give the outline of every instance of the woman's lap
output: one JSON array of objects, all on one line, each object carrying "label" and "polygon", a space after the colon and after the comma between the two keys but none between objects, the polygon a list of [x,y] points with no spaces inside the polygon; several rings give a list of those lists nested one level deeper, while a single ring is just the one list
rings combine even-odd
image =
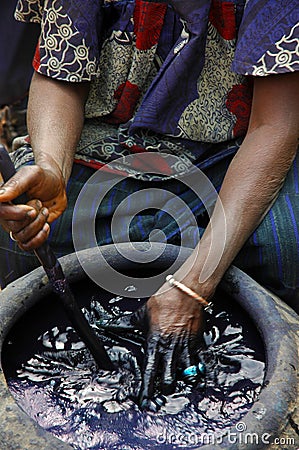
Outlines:
[{"label": "woman's lap", "polygon": [[288,175],[284,185],[277,199],[262,222],[250,238],[236,259],[235,264],[250,275],[261,284],[268,288],[294,307],[298,312],[299,306],[299,192],[297,174],[298,174],[299,164],[297,158],[294,163]]},{"label": "woman's lap", "polygon": [[[157,234],[159,240],[164,237],[167,242],[177,245],[195,246],[198,239],[198,228],[201,235],[207,222],[204,208],[194,193],[183,184],[176,181],[156,182],[152,191],[153,185],[143,181],[127,178],[119,178],[119,183],[104,197],[111,187],[111,175],[104,175],[98,185],[94,187],[95,194],[103,197],[100,210],[92,215],[80,205],[75,211],[75,217],[84,231],[86,220],[95,219],[97,243],[101,245],[128,240],[128,228],[131,241],[146,241],[153,229],[160,229],[164,234]],[[276,201],[260,225],[247,242],[234,262],[239,267],[289,303],[297,302],[297,291],[299,287],[299,230],[296,226],[299,222],[299,184],[298,180],[299,164],[298,157],[294,162],[283,187]],[[82,187],[94,172],[94,170],[75,164],[68,188],[68,208],[60,219],[52,225],[49,240],[55,253],[59,257],[74,251],[72,239],[72,222],[75,203]],[[0,282],[2,287],[40,265],[34,255],[22,252],[4,231],[0,230]],[[229,161],[221,161],[207,171],[207,175],[215,186],[219,188]],[[147,193],[137,203],[133,201],[125,203],[136,192],[140,193],[145,188]],[[122,201],[122,207],[111,233],[111,217],[115,215],[115,210]],[[190,209],[195,220],[190,222]],[[181,208],[182,202],[191,209]]]}]

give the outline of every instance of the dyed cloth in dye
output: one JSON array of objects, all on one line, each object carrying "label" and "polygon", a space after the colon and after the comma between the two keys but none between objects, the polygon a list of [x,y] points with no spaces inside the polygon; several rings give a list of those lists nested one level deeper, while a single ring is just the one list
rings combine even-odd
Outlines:
[{"label": "dyed cloth in dye", "polygon": [[[196,217],[201,234],[206,224],[203,206],[185,186],[175,184],[176,176],[193,173],[194,166],[204,171],[219,190],[230,159],[237,151],[247,130],[252,94],[252,77],[293,72],[299,69],[299,10],[297,0],[265,0],[159,1],[139,0],[133,1],[19,0],[15,16],[22,21],[40,22],[42,31],[34,62],[35,71],[58,80],[73,81],[91,81],[92,87],[86,107],[86,121],[68,188],[69,206],[63,216],[53,224],[50,239],[55,252],[60,256],[73,251],[71,221],[75,202],[81,188],[95,169],[110,163],[110,176],[120,176],[120,185],[111,191],[96,218],[96,231],[98,244],[111,243],[111,219],[120,199],[144,188],[151,181],[155,187],[168,190],[185,201]],[[299,259],[298,238],[299,207],[296,198],[298,191],[298,161],[295,160],[284,187],[270,212],[242,250],[235,263],[259,281],[289,301],[297,296]],[[130,234],[132,240],[147,240],[153,228],[161,229],[169,243],[180,244],[180,231],[176,224],[164,211],[163,198],[159,198],[159,212],[151,210],[153,203],[151,197],[143,206],[148,210],[134,216]],[[2,233],[0,239],[2,251],[1,284],[4,285],[37,265],[33,256],[22,252]],[[29,145],[16,150],[14,157],[17,166],[34,161]],[[183,229],[189,240],[188,245],[195,246],[197,235],[186,214]],[[147,169],[141,165],[139,155],[147,151],[156,152],[156,158],[152,158],[153,167]],[[128,164],[118,158],[134,154],[136,158]],[[175,155],[178,159],[177,164],[171,164],[168,155]],[[87,211],[81,211],[82,221],[89,217]],[[108,178],[99,188],[108,190]],[[120,231],[117,240],[122,241],[127,238]],[[163,177],[155,174],[163,167]]]},{"label": "dyed cloth in dye", "polygon": [[[237,304],[230,305],[228,310],[223,310],[223,293],[215,305],[212,315],[208,315],[204,338],[207,349],[200,355],[208,368],[206,376],[195,386],[186,385],[182,380],[178,381],[176,392],[167,396],[167,403],[156,413],[140,411],[136,404],[141,383],[142,337],[136,330],[119,335],[98,329],[100,339],[104,342],[110,356],[118,368],[113,374],[97,369],[89,353],[74,331],[64,320],[63,310],[53,311],[53,300],[51,296],[44,300],[42,307],[24,316],[9,336],[9,344],[4,349],[4,371],[11,392],[20,407],[42,427],[78,450],[154,450],[197,449],[206,443],[218,444],[229,428],[235,426],[253,406],[258,399],[264,378],[264,362],[263,347],[255,328]],[[101,319],[123,316],[140,306],[140,299],[130,299],[119,296],[113,297],[89,284],[86,291],[86,283],[73,286],[78,302],[81,296],[90,307],[83,310],[90,324],[94,325]]]}]

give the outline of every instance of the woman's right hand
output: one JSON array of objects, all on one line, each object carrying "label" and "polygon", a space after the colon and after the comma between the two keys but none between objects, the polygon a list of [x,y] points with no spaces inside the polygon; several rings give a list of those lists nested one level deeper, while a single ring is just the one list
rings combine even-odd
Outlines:
[{"label": "woman's right hand", "polygon": [[[49,224],[61,215],[67,206],[67,200],[65,188],[65,183],[61,172],[57,164],[52,158],[47,156],[47,159],[43,161],[43,166],[39,166],[35,165],[22,167],[13,177],[0,187],[0,225],[8,232],[12,232],[13,238],[17,240],[18,244],[23,250],[28,251],[33,250],[40,246],[47,238],[50,230]],[[26,205],[15,205],[11,203],[19,196],[25,192],[30,200]]]}]

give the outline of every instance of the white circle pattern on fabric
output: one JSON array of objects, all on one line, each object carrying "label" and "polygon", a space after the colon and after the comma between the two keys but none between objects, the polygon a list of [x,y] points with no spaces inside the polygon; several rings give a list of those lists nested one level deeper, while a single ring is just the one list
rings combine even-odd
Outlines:
[{"label": "white circle pattern on fabric", "polygon": [[[46,1],[36,0],[29,0],[26,2],[19,2],[17,8],[15,16],[18,20],[36,22],[41,23],[41,33],[39,45],[40,51],[40,64],[37,70],[40,73],[50,77],[67,81],[90,81],[92,76],[97,73],[97,63],[96,59],[91,57],[90,49],[86,44],[84,37],[72,22],[59,0]],[[59,53],[59,65],[56,59]],[[70,70],[73,66],[74,70]]]},{"label": "white circle pattern on fabric", "polygon": [[254,68],[252,75],[259,76],[263,76],[278,73],[280,68],[286,69],[290,72],[294,72],[299,70],[299,40],[298,35],[299,27],[299,23],[292,28],[287,36],[285,34],[275,45],[275,51],[271,50],[267,51],[259,60],[257,65]]}]

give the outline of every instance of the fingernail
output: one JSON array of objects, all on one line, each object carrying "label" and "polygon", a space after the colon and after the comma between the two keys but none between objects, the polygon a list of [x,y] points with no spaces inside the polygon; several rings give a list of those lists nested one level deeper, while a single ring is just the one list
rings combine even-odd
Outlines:
[{"label": "fingernail", "polygon": [[50,227],[48,223],[45,223],[43,227],[43,231],[47,233],[49,231]]},{"label": "fingernail", "polygon": [[42,205],[41,201],[37,200],[36,201],[36,206],[39,210],[42,206]]},{"label": "fingernail", "polygon": [[3,195],[5,193],[5,189],[0,189],[0,195]]},{"label": "fingernail", "polygon": [[145,398],[142,402],[140,407],[141,409],[142,410],[154,412],[157,412],[159,408],[157,404],[155,404],[152,400],[146,399]]},{"label": "fingernail", "polygon": [[160,405],[160,407],[165,405],[166,403],[166,398],[165,396],[161,396],[159,398],[158,396],[155,400],[155,402],[159,407]]},{"label": "fingernail", "polygon": [[148,410],[154,412],[158,412],[158,411],[160,408],[155,402],[151,401],[148,407]]},{"label": "fingernail", "polygon": [[49,213],[47,209],[48,208],[42,208],[41,213],[43,215],[46,217],[48,217]]},{"label": "fingernail", "polygon": [[37,214],[36,210],[34,209],[31,210],[27,212],[27,216],[30,218],[35,218]]}]

